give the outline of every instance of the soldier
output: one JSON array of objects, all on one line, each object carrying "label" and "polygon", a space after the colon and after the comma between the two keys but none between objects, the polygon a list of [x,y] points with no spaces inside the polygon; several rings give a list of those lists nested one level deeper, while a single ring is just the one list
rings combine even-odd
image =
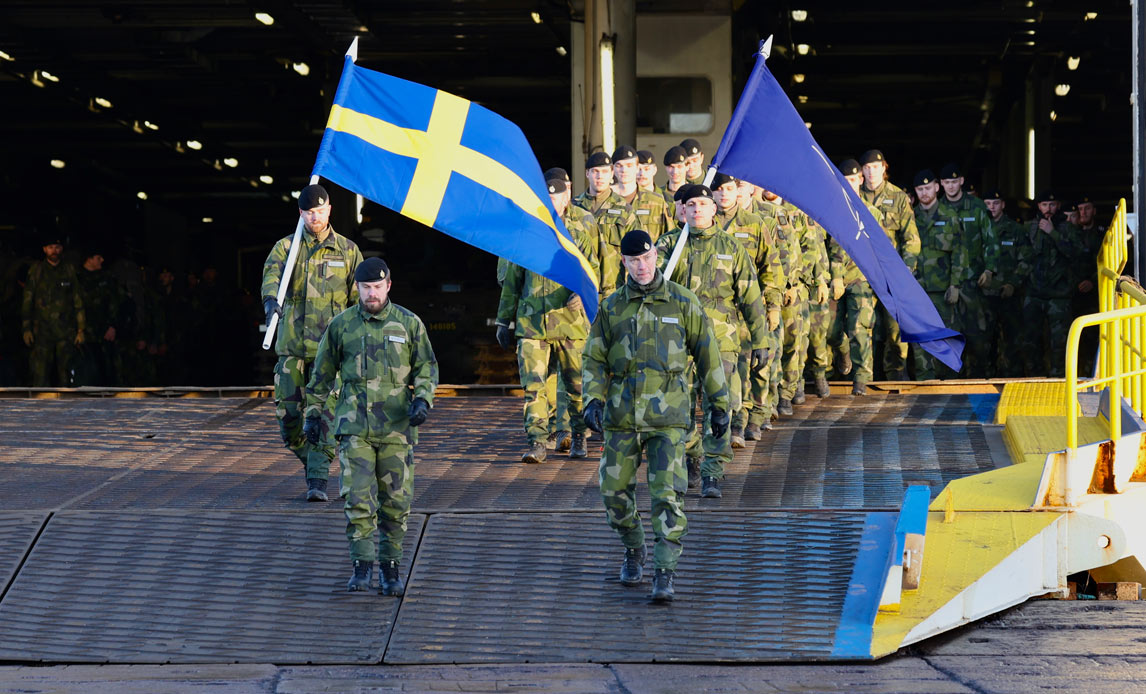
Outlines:
[{"label": "soldier", "polygon": [[[399,570],[414,484],[413,446],[417,443],[417,428],[426,420],[438,381],[438,365],[423,322],[413,312],[389,301],[392,278],[386,263],[376,256],[358,263],[354,275],[358,303],[334,317],[320,340],[306,392],[305,436],[312,446],[319,446],[331,396],[340,380],[333,431],[342,472],[341,487],[344,491],[347,534],[354,571],[348,583],[348,591],[369,590],[375,555],[380,565],[379,594],[401,596],[405,588]],[[383,539],[376,543],[375,536],[380,528]]]},{"label": "soldier", "polygon": [[[581,356],[588,333],[588,321],[579,297],[568,289],[545,277],[511,263],[502,288],[496,323],[496,339],[505,350],[513,346],[509,326],[514,321],[521,386],[525,392],[524,422],[529,448],[522,457],[523,463],[540,463],[546,460],[546,442],[549,426],[550,400],[546,385],[549,375],[559,373],[568,399],[568,410],[572,428],[570,458],[586,457],[585,428],[582,416]],[[563,180],[553,179],[546,182],[554,207],[582,252],[592,263],[593,250],[588,232],[568,215],[569,199],[567,186]]]},{"label": "soldier", "polygon": [[698,141],[692,138],[687,138],[681,142],[679,146],[685,151],[687,168],[686,178],[688,183],[697,184],[702,183],[705,175],[704,170],[704,154]]},{"label": "soldier", "polygon": [[1065,372],[1065,342],[1070,323],[1070,302],[1075,286],[1072,282],[1082,249],[1076,236],[1077,228],[1067,222],[1064,215],[1058,212],[1059,202],[1054,192],[1048,190],[1040,194],[1037,200],[1039,214],[1025,228],[1029,244],[1024,244],[1023,256],[1020,260],[1020,271],[1028,277],[1027,290],[1023,305],[1023,324],[1025,368],[1027,376],[1041,376],[1062,377]]},{"label": "soldier", "polygon": [[124,295],[117,279],[102,267],[106,258],[98,251],[90,248],[86,253],[81,270],[76,273],[84,306],[85,320],[85,333],[84,344],[81,348],[76,371],[78,385],[109,386],[118,384],[118,372],[117,327],[120,323],[119,315],[124,303]]},{"label": "soldier", "polygon": [[[887,164],[881,151],[872,149],[864,153],[859,160],[865,180],[860,193],[863,200],[881,210],[883,228],[910,270],[915,271],[917,255],[920,251],[920,237],[915,225],[915,218],[910,201],[904,191],[887,180]],[[899,340],[899,327],[892,316],[881,306],[876,318],[883,327],[875,332],[877,336],[882,335],[885,343],[882,363],[886,378],[894,380],[906,380],[906,359],[909,345]]]},{"label": "soldier", "polygon": [[[829,241],[832,300],[838,303],[832,321],[829,341],[840,351],[842,366],[840,370],[843,375],[851,375],[853,384],[851,392],[853,396],[866,396],[866,385],[873,379],[873,360],[872,335],[875,317],[875,298],[873,290],[855,263],[834,238]],[[860,166],[856,160],[850,159],[840,162],[839,169],[858,196],[863,178]],[[865,202],[867,208],[878,223],[882,216],[881,210]],[[867,230],[877,234],[879,230]]]},{"label": "soldier", "polygon": [[612,189],[633,211],[637,219],[639,227],[647,231],[654,241],[667,230],[675,227],[674,210],[664,201],[663,197],[655,193],[640,189],[637,184],[637,176],[639,165],[637,152],[629,145],[621,145],[614,153],[612,159],[613,163],[614,183]]},{"label": "soldier", "polygon": [[952,211],[959,220],[962,233],[961,243],[966,246],[969,265],[965,270],[966,276],[960,286],[960,300],[956,307],[955,327],[965,335],[967,348],[964,354],[964,373],[973,378],[986,378],[996,374],[991,349],[994,333],[995,320],[990,311],[989,301],[999,296],[1001,289],[993,280],[998,263],[999,248],[989,212],[981,199],[963,193],[964,177],[956,164],[950,162],[940,171],[940,184],[944,192],[940,204]]},{"label": "soldier", "polygon": [[[1094,204],[1088,196],[1082,196],[1075,205],[1077,218],[1074,222],[1080,242],[1079,262],[1075,273],[1077,290],[1073,300],[1072,313],[1074,317],[1098,312],[1100,308],[1097,287],[1098,280],[1097,262],[1106,234],[1106,227],[1097,223],[1095,217],[1096,209]],[[1080,340],[1079,352],[1080,358],[1079,373],[1092,374],[1098,346],[1098,330],[1083,330]]]},{"label": "soldier", "polygon": [[[742,319],[747,324],[752,346],[752,369],[762,368],[766,361],[765,310],[762,302],[760,284],[752,261],[738,242],[714,223],[716,208],[710,189],[700,184],[679,191],[690,231],[685,247],[670,278],[688,288],[695,294],[712,322],[727,383],[730,389],[730,408],[725,412],[735,412],[742,406],[738,380],[734,377],[740,349],[739,324]],[[688,471],[694,478],[699,471],[703,497],[718,498],[722,495],[719,484],[723,476],[725,464],[732,461],[732,451],[725,427],[712,426],[709,434],[703,437],[704,461],[698,467],[695,463],[704,426],[690,434],[689,464],[700,469]],[[666,263],[682,232],[673,230],[657,241],[662,265]]]},{"label": "soldier", "polygon": [[[718,172],[713,179],[713,197],[717,207],[716,223],[740,242],[751,260],[759,279],[766,308],[780,309],[781,303],[781,285],[784,281],[777,243],[778,235],[774,218],[766,220],[740,206],[740,183],[735,178]],[[732,414],[730,441],[733,448],[743,448],[748,440],[759,440],[761,419],[757,418],[757,427],[750,431],[752,419],[750,409],[765,408],[764,398],[769,388],[768,371],[771,360],[779,358],[779,341],[773,333],[766,331],[765,361],[758,370],[750,369],[752,347],[750,335],[745,322],[739,324],[740,351],[738,357],[736,376],[742,396],[743,406]]]},{"label": "soldier", "polygon": [[[967,273],[967,246],[961,242],[962,234],[958,218],[953,211],[941,205],[938,200],[939,184],[933,171],[926,169],[917,173],[914,179],[914,189],[918,202],[915,208],[913,228],[918,228],[922,244],[915,270],[915,277],[926,292],[946,325],[951,325],[960,292],[959,287]],[[935,359],[917,347],[913,350],[917,381],[939,377],[939,368]]]},{"label": "soldier", "polygon": [[[828,285],[830,281],[830,256],[828,252],[828,235],[822,226],[802,213],[807,225],[813,254],[819,256],[819,263],[822,268],[822,283],[808,286],[809,300],[808,338],[806,347],[802,354],[805,372],[814,381],[817,397],[824,398],[831,394],[827,376],[833,365],[832,353],[828,340],[835,309]],[[807,378],[800,378],[793,402],[800,405],[804,402],[804,384]]]},{"label": "soldier", "polygon": [[602,301],[620,285],[624,283],[623,269],[621,265],[619,248],[620,240],[627,232],[639,226],[636,216],[623,199],[610,188],[613,176],[612,158],[604,152],[594,152],[587,161],[585,174],[587,181],[586,191],[574,200],[575,205],[593,214],[597,224],[598,234],[597,252],[599,280],[599,294]]},{"label": "soldier", "polygon": [[637,150],[638,162],[638,167],[636,181],[640,190],[654,193],[658,192],[655,183],[655,177],[658,170],[653,153],[647,150]]},{"label": "soldier", "polygon": [[998,188],[987,192],[983,199],[991,216],[992,227],[999,244],[999,258],[994,282],[999,288],[999,296],[988,298],[992,312],[998,321],[990,356],[998,365],[997,374],[1006,377],[1023,376],[1023,368],[1020,339],[1023,330],[1022,317],[1022,307],[1027,277],[1019,271],[1019,262],[1022,249],[1029,241],[1022,226],[1005,213],[1006,204]]},{"label": "soldier", "polygon": [[33,387],[66,387],[70,385],[73,355],[75,347],[83,344],[86,324],[84,308],[75,268],[62,260],[63,246],[61,236],[50,236],[42,248],[45,258],[29,267],[24,289],[22,303],[22,323],[23,341],[31,350],[29,365]]},{"label": "soldier", "polygon": [[[663,162],[666,168],[667,181],[665,186],[659,189],[666,202],[671,205],[675,204],[674,197],[680,187],[688,183],[687,178],[688,168],[686,151],[681,146],[675,146],[668,149],[664,155]],[[679,214],[679,208],[674,215],[676,218]]]},{"label": "soldier", "polygon": [[284,306],[278,306],[277,295],[292,240],[291,235],[275,243],[264,265],[261,292],[267,324],[275,313],[280,316],[275,348],[278,359],[274,371],[276,412],[284,444],[303,462],[307,484],[307,501],[328,501],[326,490],[330,464],[335,452],[330,433],[332,414],[328,407],[325,411],[319,444],[310,443],[302,434],[304,391],[308,381],[321,337],[332,319],[357,301],[357,290],[353,277],[362,256],[355,243],[334,231],[329,222],[331,208],[329,195],[321,185],[307,185],[300,193],[298,200],[299,212],[305,227]]},{"label": "soldier", "polygon": [[623,585],[640,585],[646,556],[644,530],[636,503],[636,473],[643,452],[646,458],[653,530],[655,537],[652,600],[671,601],[674,596],[673,581],[687,525],[683,504],[687,476],[682,467],[684,441],[692,416],[693,401],[687,374],[694,367],[697,380],[702,383],[714,436],[722,437],[728,424],[729,397],[721,357],[712,326],[697,297],[686,288],[666,279],[658,269],[658,250],[647,233],[635,229],[624,236],[621,251],[628,278],[625,284],[604,302],[586,343],[584,367],[585,419],[590,428],[605,435],[603,453],[599,468],[599,485],[610,526],[619,534],[626,549],[619,577]]},{"label": "soldier", "polygon": [[[756,211],[762,218],[775,220],[777,235],[776,241],[781,268],[778,284],[782,295],[788,291],[794,281],[797,263],[801,253],[799,242],[800,234],[797,219],[782,199],[773,192],[757,187]],[[784,410],[780,410],[780,389],[783,379],[783,351],[788,337],[782,307],[768,309],[767,327],[780,347],[775,358],[770,360],[771,365],[768,374],[768,381],[771,387],[766,399],[768,413],[793,415],[790,402]],[[764,428],[771,428],[766,422]]]}]

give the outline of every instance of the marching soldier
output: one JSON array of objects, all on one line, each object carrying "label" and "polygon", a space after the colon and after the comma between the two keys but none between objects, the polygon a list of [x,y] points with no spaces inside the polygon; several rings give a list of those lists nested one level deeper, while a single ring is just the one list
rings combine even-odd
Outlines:
[{"label": "marching soldier", "polygon": [[28,270],[22,301],[22,335],[25,345],[31,349],[29,364],[33,387],[67,387],[72,384],[70,379],[75,347],[83,344],[86,323],[84,308],[75,267],[62,260],[63,245],[61,236],[50,236],[43,245],[44,259],[33,264]]},{"label": "marching soldier", "polygon": [[644,229],[655,240],[667,230],[676,227],[672,209],[665,201],[661,195],[638,188],[637,177],[640,166],[637,152],[631,146],[621,145],[613,154],[614,191],[633,211],[637,219],[639,228]]},{"label": "marching soldier", "polygon": [[[688,184],[687,178],[688,172],[687,155],[683,147],[675,146],[668,149],[664,155],[663,162],[666,168],[667,181],[665,186],[659,189],[661,194],[669,205],[675,205],[675,195],[681,186]],[[678,217],[680,211],[676,210],[674,217]]]},{"label": "marching soldier", "polygon": [[652,500],[651,517],[655,536],[652,600],[671,601],[674,597],[673,580],[687,526],[683,505],[687,477],[682,465],[684,443],[692,416],[694,402],[687,374],[695,366],[695,378],[702,383],[714,436],[722,437],[728,422],[729,398],[719,348],[709,320],[697,297],[686,288],[666,279],[658,269],[658,250],[647,233],[636,229],[623,237],[621,251],[628,278],[623,286],[604,301],[586,344],[584,365],[585,421],[592,430],[604,433],[604,449],[599,468],[599,483],[610,526],[619,534],[626,549],[619,580],[626,586],[640,585],[646,557],[644,530],[636,503],[636,472],[643,454],[646,458],[648,486]]},{"label": "marching soldier", "polygon": [[1019,270],[1028,277],[1027,290],[1023,305],[1023,324],[1025,367],[1027,376],[1041,376],[1062,377],[1065,372],[1065,342],[1071,321],[1070,302],[1074,289],[1073,281],[1081,249],[1076,233],[1077,228],[1070,224],[1058,210],[1059,202],[1054,192],[1047,190],[1037,197],[1038,214],[1025,228],[1028,244],[1024,244]]},{"label": "marching soldier", "polygon": [[[954,318],[955,307],[959,299],[959,287],[965,277],[968,262],[966,245],[962,243],[962,233],[957,215],[938,202],[939,184],[933,171],[927,169],[917,173],[914,179],[914,189],[918,202],[915,208],[913,228],[918,228],[922,244],[915,270],[915,277],[931,299],[944,323],[950,326]],[[917,347],[913,350],[917,381],[937,378],[941,367],[933,357]]]},{"label": "marching soldier", "polygon": [[85,309],[85,337],[76,371],[79,385],[114,385],[118,383],[118,361],[117,340],[119,336],[117,329],[125,299],[122,288],[116,278],[103,268],[104,256],[93,248],[87,252],[81,269],[77,275]]},{"label": "marching soldier", "polygon": [[[379,594],[401,596],[405,587],[399,571],[414,485],[413,447],[417,442],[417,429],[427,418],[438,382],[438,365],[423,322],[413,313],[389,300],[392,278],[386,263],[375,256],[359,263],[353,275],[358,303],[333,317],[319,344],[310,381],[306,387],[305,436],[312,446],[318,446],[332,393],[341,380],[334,413],[333,435],[337,443],[353,574],[348,583],[348,591],[369,590],[375,556],[380,565]],[[374,538],[381,531],[380,542]]]},{"label": "marching soldier", "polygon": [[587,181],[586,191],[574,200],[575,205],[593,214],[597,224],[598,234],[597,252],[599,279],[599,292],[602,301],[625,281],[619,253],[620,240],[628,231],[640,227],[636,217],[624,200],[611,189],[613,175],[612,158],[604,152],[594,152],[587,161],[585,174]]},{"label": "marching soldier", "polygon": [[999,190],[995,189],[986,193],[983,199],[991,216],[991,221],[999,246],[999,256],[995,281],[999,288],[999,296],[987,298],[992,304],[992,313],[997,317],[998,323],[990,356],[993,361],[997,358],[999,375],[1007,377],[1023,376],[1023,368],[1020,337],[1023,332],[1022,305],[1028,278],[1019,270],[1019,263],[1023,247],[1029,242],[1024,228],[1005,212],[1006,203]]},{"label": "marching soldier", "polygon": [[678,145],[686,152],[687,176],[686,174],[687,182],[693,184],[698,184],[702,183],[705,175],[704,170],[704,154],[698,141],[692,138],[687,138]]},{"label": "marching soldier", "polygon": [[[782,295],[787,293],[795,277],[797,263],[800,255],[798,220],[781,198],[771,191],[755,187],[758,195],[755,199],[756,213],[766,219],[773,219],[776,223],[778,256],[781,266],[781,274],[778,283]],[[771,388],[767,395],[769,417],[772,413],[788,415],[793,413],[790,403],[785,411],[780,409],[780,390],[783,379],[783,350],[787,340],[787,332],[782,307],[768,307],[766,329],[774,335],[779,348],[775,358],[771,359],[768,380]],[[764,428],[771,428],[768,423],[763,423]]]},{"label": "marching soldier", "polygon": [[277,241],[264,264],[261,292],[267,324],[276,312],[280,317],[275,349],[278,359],[274,371],[276,412],[284,444],[301,460],[305,470],[308,501],[327,501],[327,486],[330,464],[335,452],[330,436],[331,412],[327,407],[318,443],[310,443],[302,433],[305,390],[323,333],[332,319],[357,301],[354,272],[363,257],[355,243],[334,231],[329,222],[331,208],[329,195],[321,185],[307,185],[300,193],[298,205],[305,229],[292,273],[284,307],[278,305],[277,296],[293,237],[289,236]]}]

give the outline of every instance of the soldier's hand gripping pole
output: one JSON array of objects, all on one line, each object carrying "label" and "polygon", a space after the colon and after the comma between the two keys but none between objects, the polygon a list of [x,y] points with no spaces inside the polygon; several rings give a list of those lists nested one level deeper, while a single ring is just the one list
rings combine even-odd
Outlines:
[{"label": "soldier's hand gripping pole", "polygon": [[[291,276],[298,254],[302,239],[304,224],[300,214],[296,227],[280,281],[277,293],[277,302],[280,307],[284,306]],[[274,341],[274,334],[280,318],[279,312],[271,316],[262,345],[263,350],[269,350]],[[312,174],[309,184],[314,185],[318,183],[320,177]]]},{"label": "soldier's hand gripping pole", "polygon": [[[687,242],[689,231],[689,226],[686,222],[668,261],[664,267],[663,274],[666,280],[670,278],[681,255]],[[716,168],[709,166],[703,184],[709,187],[717,172]],[[682,205],[686,202],[682,200]]]}]

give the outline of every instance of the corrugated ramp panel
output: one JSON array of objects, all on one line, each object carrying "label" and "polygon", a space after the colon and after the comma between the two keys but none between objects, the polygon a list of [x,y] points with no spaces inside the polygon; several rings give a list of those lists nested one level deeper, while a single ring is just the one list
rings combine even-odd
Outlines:
[{"label": "corrugated ramp panel", "polygon": [[782,417],[775,424],[778,428],[846,425],[867,427],[874,426],[977,426],[993,423],[994,410],[999,398],[998,394],[957,394],[891,395],[884,393],[873,392],[863,397],[835,396],[823,399],[809,395],[804,405],[794,405],[794,414],[790,417]]},{"label": "corrugated ramp panel", "polygon": [[[18,661],[152,663],[229,662],[316,663],[374,663],[380,660],[399,603],[371,592],[350,594],[344,591],[350,568],[342,519],[332,514],[207,513],[192,514],[63,512],[54,515],[0,605],[0,659]],[[412,516],[405,549],[412,558],[424,516]]]},{"label": "corrugated ramp panel", "polygon": [[0,514],[0,596],[4,593],[24,558],[32,543],[47,517],[47,513],[15,513],[5,512]]},{"label": "corrugated ramp panel", "polygon": [[1037,382],[1018,382],[1005,384],[999,402],[994,422],[1001,425],[1006,423],[1009,416],[1014,415],[1043,416],[1063,416],[1067,415],[1065,402],[1066,386],[1065,381],[1039,381]]},{"label": "corrugated ramp panel", "polygon": [[653,564],[651,553],[652,536],[645,519],[650,555],[642,587],[623,587],[616,578],[625,550],[601,513],[533,514],[445,514],[431,517],[385,658],[386,663],[500,662],[626,662],[772,660],[812,660],[829,658],[866,515],[859,512],[772,512],[690,513],[690,528],[676,581],[677,601],[667,606],[648,601]]}]

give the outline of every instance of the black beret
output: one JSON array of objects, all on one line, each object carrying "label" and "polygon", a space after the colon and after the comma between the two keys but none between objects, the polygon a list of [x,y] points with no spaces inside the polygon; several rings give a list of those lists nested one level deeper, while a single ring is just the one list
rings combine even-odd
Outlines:
[{"label": "black beret", "polygon": [[861,168],[859,163],[854,159],[849,158],[840,162],[839,167],[842,174],[846,176],[855,175],[861,173]]},{"label": "black beret", "polygon": [[1036,202],[1042,202],[1057,201],[1058,199],[1053,191],[1048,189],[1041,192],[1037,197]]},{"label": "black beret", "polygon": [[1078,205],[1087,204],[1094,204],[1094,201],[1088,195],[1084,195],[1079,197],[1077,203]]},{"label": "black beret", "polygon": [[958,165],[952,162],[943,166],[939,174],[939,179],[955,179],[963,176]]},{"label": "black beret", "polygon": [[571,183],[571,179],[568,173],[565,169],[558,167],[554,167],[544,171],[544,178],[547,180],[560,179]]},{"label": "black beret", "polygon": [[1078,204],[1074,202],[1066,202],[1068,203],[1063,203],[1062,208],[1062,212],[1068,212],[1077,211],[1078,207]]},{"label": "black beret", "polygon": [[387,264],[379,257],[369,257],[358,264],[355,273],[355,282],[372,282],[390,278],[390,273]]},{"label": "black beret", "polygon": [[984,200],[1005,200],[1004,196],[999,189],[995,188],[987,191],[983,197]]},{"label": "black beret", "polygon": [[663,160],[663,162],[666,167],[673,164],[684,163],[687,158],[687,154],[684,148],[679,146],[673,146],[666,151]]},{"label": "black beret", "polygon": [[639,256],[653,249],[653,245],[652,239],[646,231],[639,229],[634,229],[626,234],[621,240],[620,249],[622,255],[631,256]]},{"label": "black beret", "polygon": [[313,184],[305,187],[301,190],[298,200],[298,206],[300,210],[308,210],[323,206],[330,202],[330,196],[322,185]]},{"label": "black beret", "polygon": [[64,236],[54,233],[50,233],[43,236],[43,240],[40,246],[59,245],[64,245]]},{"label": "black beret", "polygon": [[701,153],[702,151],[700,144],[696,139],[690,138],[686,138],[680,143],[680,147],[685,150],[686,155],[690,156]]},{"label": "black beret", "polygon": [[586,162],[586,169],[603,166],[608,166],[613,163],[611,158],[607,153],[598,151],[592,154]]},{"label": "black beret", "polygon": [[655,159],[653,153],[647,150],[637,150],[638,163],[644,165],[655,164]]},{"label": "black beret", "polygon": [[712,200],[712,193],[709,187],[699,184],[695,184],[691,186],[686,194],[682,196],[682,201],[687,203],[690,200],[699,197],[703,197]]},{"label": "black beret", "polygon": [[720,187],[726,183],[731,182],[735,183],[738,179],[723,173],[719,172],[714,175],[711,186],[714,189]]},{"label": "black beret", "polygon": [[613,154],[612,157],[614,163],[623,160],[633,158],[637,158],[637,153],[634,148],[628,145],[619,145]]},{"label": "black beret", "polygon": [[913,186],[922,186],[936,181],[936,177],[933,171],[929,169],[925,169],[916,173],[913,182]]},{"label": "black beret", "polygon": [[546,181],[549,194],[556,194],[563,193],[569,188],[565,180],[558,178],[554,178]]},{"label": "black beret", "polygon": [[858,162],[862,165],[878,161],[886,161],[883,154],[880,150],[872,149],[863,153]]},{"label": "black beret", "polygon": [[697,184],[686,183],[676,190],[673,198],[675,202],[682,202],[686,200],[685,196],[689,193],[689,190]]}]

